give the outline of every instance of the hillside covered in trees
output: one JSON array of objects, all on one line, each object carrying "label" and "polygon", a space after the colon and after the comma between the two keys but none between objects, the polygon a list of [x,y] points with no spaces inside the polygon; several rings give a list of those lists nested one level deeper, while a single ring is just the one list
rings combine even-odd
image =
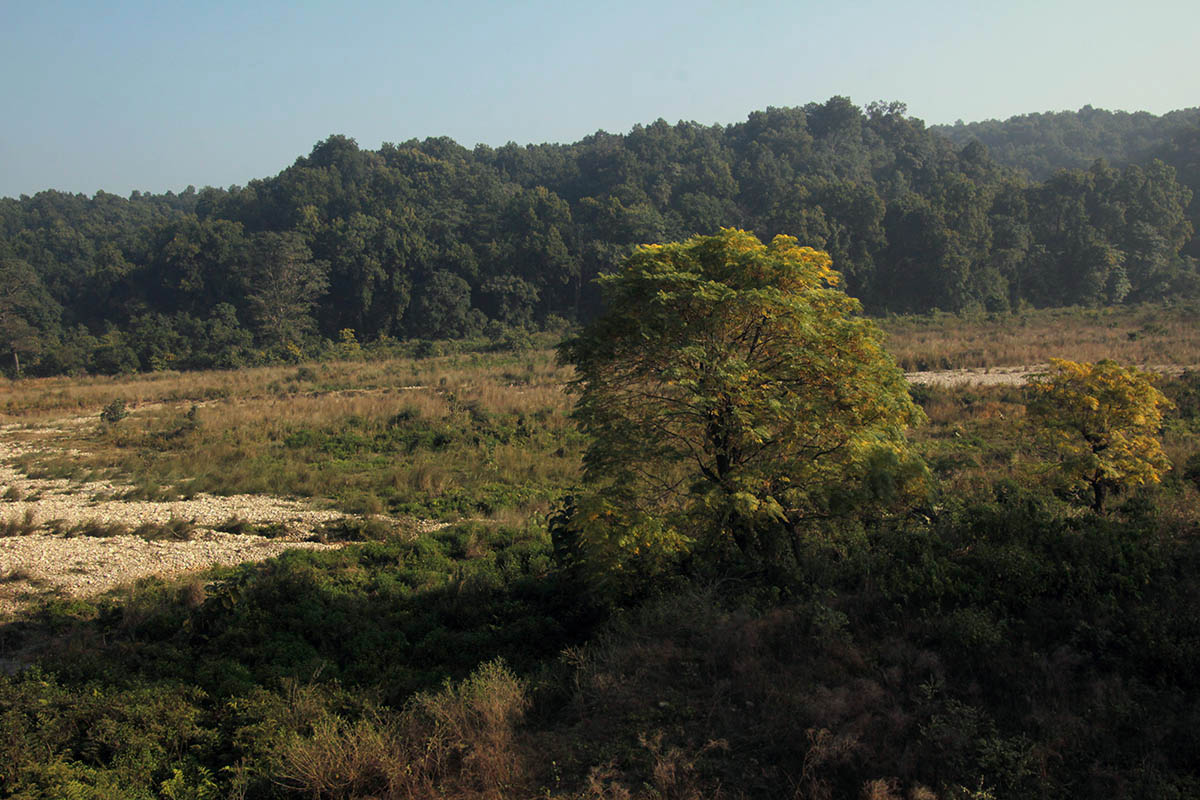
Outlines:
[{"label": "hillside covered in trees", "polygon": [[1044,181],[1060,169],[1085,169],[1100,157],[1117,166],[1143,162],[1158,157],[1171,162],[1171,145],[1200,124],[1200,108],[1182,109],[1158,116],[1143,112],[1110,111],[1089,106],[1074,112],[1070,111],[1024,114],[1003,121],[992,120],[949,126],[931,126],[931,130],[948,137],[960,147],[975,139],[986,146],[993,159],[999,164],[1023,171],[1035,179]]},{"label": "hillside covered in trees", "polygon": [[475,336],[593,317],[600,304],[591,279],[611,269],[639,243],[671,241],[725,227],[745,228],[766,239],[782,232],[830,254],[848,289],[871,313],[1018,309],[1023,306],[1109,305],[1198,295],[1195,191],[1200,182],[1200,125],[1194,110],[1157,117],[1089,111],[931,130],[896,103],[859,107],[837,96],[823,103],[753,112],[745,122],[724,126],[658,122],[620,134],[597,133],[573,144],[465,148],[444,137],[362,149],[351,138],[331,136],[278,175],[235,187],[123,198],[102,192],[92,197],[51,192],[0,201],[0,335],[9,369],[43,373],[232,366],[300,355],[324,340],[437,339]]}]

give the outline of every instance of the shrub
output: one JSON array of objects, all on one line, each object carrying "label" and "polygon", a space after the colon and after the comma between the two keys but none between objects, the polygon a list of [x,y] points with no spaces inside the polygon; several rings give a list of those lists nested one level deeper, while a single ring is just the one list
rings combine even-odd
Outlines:
[{"label": "shrub", "polygon": [[125,401],[119,398],[112,401],[101,410],[100,419],[107,424],[114,425],[129,416]]},{"label": "shrub", "polygon": [[472,790],[503,797],[528,778],[516,742],[516,728],[528,707],[526,687],[500,660],[482,664],[475,673],[459,684],[446,683],[440,691],[417,694],[399,714],[369,713],[353,722],[328,714],[314,724],[310,735],[294,734],[277,751],[277,783],[312,797],[376,797],[394,799],[451,795]]}]

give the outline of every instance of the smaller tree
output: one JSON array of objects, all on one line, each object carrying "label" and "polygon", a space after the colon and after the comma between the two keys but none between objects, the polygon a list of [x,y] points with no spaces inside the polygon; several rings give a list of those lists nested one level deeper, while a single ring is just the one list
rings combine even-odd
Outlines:
[{"label": "smaller tree", "polygon": [[0,346],[11,353],[15,378],[20,378],[22,371],[20,353],[36,354],[42,350],[43,341],[48,331],[57,327],[60,313],[59,307],[46,291],[40,278],[28,263],[15,259],[2,259],[0,263]]},{"label": "smaller tree", "polygon": [[262,233],[255,244],[256,266],[251,279],[249,300],[262,342],[267,345],[281,347],[298,341],[314,329],[315,323],[312,313],[317,301],[328,288],[327,263],[313,260],[310,250],[297,233]]},{"label": "smaller tree", "polygon": [[1109,492],[1157,483],[1170,465],[1159,440],[1163,411],[1171,406],[1170,401],[1152,384],[1156,376],[1106,360],[1093,364],[1054,359],[1048,372],[1033,378],[1028,387],[1027,407],[1030,420],[1037,426],[1040,438],[1053,449],[1059,460],[1058,469],[1071,487],[1090,496],[1092,510],[1103,512]]}]

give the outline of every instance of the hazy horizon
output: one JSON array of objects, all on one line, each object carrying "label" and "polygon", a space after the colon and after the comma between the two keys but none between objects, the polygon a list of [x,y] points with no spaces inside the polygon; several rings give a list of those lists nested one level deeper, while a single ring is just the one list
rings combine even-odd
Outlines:
[{"label": "hazy horizon", "polygon": [[0,13],[0,62],[11,77],[0,94],[13,114],[0,137],[0,196],[13,197],[49,189],[85,194],[181,191],[190,185],[222,187],[276,174],[332,133],[345,134],[371,150],[383,143],[447,135],[465,146],[574,142],[601,129],[618,134],[658,119],[725,125],[742,121],[750,111],[848,96],[860,106],[879,100],[904,102],[911,114],[932,126],[1086,107],[1157,114],[1200,104],[1191,76],[1198,61],[1190,40],[1200,7],[1156,0],[1132,10],[1116,3],[1064,2],[978,10],[926,0],[905,9],[877,1],[830,7],[807,3],[751,2],[738,9],[676,2],[612,4],[603,8],[564,8],[548,2],[514,3],[502,9],[470,0],[430,7],[379,2],[295,5],[269,0],[250,7],[218,1],[175,9],[135,0],[104,8],[73,2],[9,8]]}]

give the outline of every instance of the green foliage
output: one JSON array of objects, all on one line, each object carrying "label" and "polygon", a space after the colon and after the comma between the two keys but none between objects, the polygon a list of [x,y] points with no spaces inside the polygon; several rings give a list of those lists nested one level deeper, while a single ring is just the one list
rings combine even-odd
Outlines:
[{"label": "green foliage", "polygon": [[254,268],[248,279],[249,287],[248,304],[256,323],[260,341],[267,347],[285,349],[289,346],[296,347],[315,326],[312,313],[318,299],[328,287],[327,264],[313,260],[311,252],[300,235],[291,232],[284,234],[267,233],[259,236],[254,243]]},{"label": "green foliage", "polygon": [[[523,675],[585,635],[592,623],[552,577],[548,538],[539,530],[470,525],[444,529],[416,540],[392,540],[323,553],[294,551],[275,561],[221,570],[194,587],[149,580],[122,597],[94,605],[48,606],[41,617],[64,637],[90,645],[46,654],[43,665],[0,680],[0,795],[21,797],[229,797],[239,784],[257,796],[277,796],[271,784],[298,785],[301,768],[368,742],[356,737],[395,732],[400,748],[391,750],[397,781],[406,775],[453,782],[462,766],[464,779],[480,788],[514,780],[513,727],[529,705]],[[0,645],[7,649],[20,631],[0,628]]]},{"label": "green foliage", "polygon": [[[848,483],[863,483],[889,458],[896,467],[911,461],[902,430],[921,419],[899,370],[881,348],[878,329],[855,314],[859,305],[840,291],[828,256],[779,236],[767,247],[745,231],[727,231],[670,245],[641,247],[618,272],[601,279],[610,311],[561,348],[562,357],[577,367],[572,389],[579,395],[574,417],[591,439],[585,459],[585,476],[598,496],[581,504],[575,525],[588,563],[602,564],[605,572],[627,571],[636,562],[642,568],[699,546],[716,554],[730,547],[754,558],[777,555],[779,542],[757,540],[785,535],[809,515],[829,512],[830,492]],[[875,480],[874,488],[893,497],[914,487],[885,487]],[[897,469],[895,474],[922,479],[921,470]]]},{"label": "green foliage", "polygon": [[[778,797],[778,785],[798,786],[814,797],[970,797],[1073,797],[1104,784],[1120,797],[1184,796],[1194,783],[1193,668],[1199,655],[1187,618],[1200,602],[1190,577],[1199,553],[1194,542],[1159,536],[1153,521],[1061,516],[1041,495],[1009,488],[999,498],[975,500],[927,525],[891,524],[863,529],[836,526],[801,541],[800,568],[771,594],[744,578],[659,598],[618,618],[585,648],[572,652],[574,703],[586,709],[552,758],[615,763],[605,778],[609,786],[660,786],[663,760],[649,758],[633,743],[653,730],[660,755],[675,751],[675,778],[688,777],[701,797],[720,787],[738,786],[750,797]],[[865,787],[885,778],[892,794],[868,794]]]},{"label": "green foliage", "polygon": [[114,425],[129,416],[125,401],[119,398],[114,400],[104,407],[100,414],[100,418],[103,422]]},{"label": "green foliage", "polygon": [[[594,375],[595,395],[581,382],[581,417],[605,445],[587,458],[593,485],[540,527],[462,524],[414,537],[367,515],[321,532],[329,540],[376,540],[333,552],[299,553],[172,583],[151,578],[101,599],[48,595],[28,618],[0,627],[5,671],[36,655],[40,665],[0,679],[0,795],[26,798],[373,796],[707,797],[725,793],[838,797],[1197,797],[1200,551],[1194,538],[1196,378],[1168,386],[1180,409],[1164,443],[1184,477],[1110,516],[1072,513],[1048,496],[1011,427],[1021,398],[979,388],[918,392],[938,428],[921,441],[945,484],[921,514],[897,515],[930,480],[898,430],[917,416],[872,330],[833,285],[827,259],[784,238],[765,247],[739,231],[635,252],[633,246],[737,222],[764,234],[789,233],[832,254],[849,288],[873,308],[1009,310],[1025,304],[1131,302],[1194,292],[1191,139],[1180,133],[1163,165],[1097,166],[1028,185],[996,166],[979,145],[951,148],[894,105],[855,106],[840,98],[798,109],[771,109],[730,127],[657,124],[564,146],[462,149],[445,138],[365,150],[333,136],[280,175],[237,190],[125,198],[53,194],[0,202],[0,249],[28,267],[51,302],[18,307],[32,345],[3,343],[33,371],[124,371],[249,364],[308,353],[355,360],[398,351],[448,355],[478,346],[505,352],[504,383],[534,395],[527,332],[593,314],[600,305],[588,279],[628,260],[606,285],[612,310],[566,350]],[[554,407],[489,402],[464,379],[423,396],[424,406],[362,413],[220,423],[220,413],[149,412],[90,434],[149,495],[240,490],[332,496],[344,509],[452,516],[533,515],[574,482],[581,441]],[[1153,483],[1167,466],[1156,447],[1164,404],[1142,375],[1098,365],[1063,395],[1045,378],[1030,401],[1064,468],[1129,455],[1109,472],[1075,472],[1074,482]],[[263,402],[345,388],[325,366],[278,371]],[[271,323],[268,267],[282,250],[296,254],[302,292],[278,292]],[[603,632],[575,577],[613,598],[654,599],[616,609]],[[1174,329],[1150,318],[1117,337],[1160,341]],[[392,337],[482,334],[487,342],[398,344]],[[140,528],[145,537],[188,537],[190,522]],[[0,535],[36,531],[33,513],[4,521]],[[33,581],[16,569],[0,577],[5,598]],[[80,475],[91,466],[74,457],[39,474]],[[61,533],[104,536],[127,530],[95,524]],[[199,386],[187,398],[225,397],[228,387]],[[934,347],[913,357],[942,364]]]},{"label": "green foliage", "polygon": [[1110,797],[1190,796],[1195,790],[1197,644],[1192,622],[1200,608],[1194,581],[1200,558],[1195,538],[1177,536],[1154,517],[1066,515],[1043,495],[1007,483],[988,497],[962,498],[931,521],[829,524],[798,541],[795,564],[767,580],[729,572],[702,587],[676,585],[649,603],[620,610],[596,636],[595,621],[553,571],[549,538],[540,530],[463,524],[409,541],[392,540],[321,553],[294,552],[272,562],[224,569],[185,586],[152,580],[98,604],[54,602],[24,625],[0,628],[0,646],[15,653],[38,624],[53,625],[57,644],[37,667],[0,680],[0,794],[17,797],[289,797],[293,796],[468,797],[494,790],[508,796],[579,797],[605,789],[612,796],[712,796],[735,785],[748,799],[777,797],[780,785],[819,796],[898,796],[1077,797],[1103,785]]},{"label": "green foliage", "polygon": [[[675,240],[735,223],[766,239],[780,233],[830,253],[845,277],[847,291],[872,311],[1013,311],[1023,307],[1156,301],[1200,294],[1194,261],[1198,217],[1195,109],[1157,117],[1096,111],[933,131],[895,102],[859,108],[842,96],[819,103],[756,112],[728,127],[656,123],[620,135],[598,134],[569,145],[465,149],[446,139],[414,140],[368,152],[346,137],[332,136],[282,172],[239,188],[120,198],[101,192],[91,198],[52,192],[0,203],[0,331],[14,367],[41,374],[83,370],[107,373],[247,364],[342,352],[340,332],[352,329],[362,347],[396,338],[476,337],[489,325],[534,329],[595,316],[601,303],[590,279],[614,269],[638,244]],[[997,125],[1019,131],[1008,148],[983,129]],[[994,158],[972,135],[994,143]]]},{"label": "green foliage", "polygon": [[961,147],[974,140],[985,145],[989,154],[999,163],[1027,172],[1037,179],[1046,179],[1059,169],[1085,169],[1099,158],[1122,166],[1140,160],[1170,138],[1200,121],[1200,109],[1194,108],[1178,110],[1159,116],[1141,112],[1108,111],[1087,105],[1077,111],[1048,112],[1019,115],[1008,119],[931,127],[934,131],[948,137]]},{"label": "green foliage", "polygon": [[13,357],[13,375],[20,379],[22,371],[19,354],[23,352],[33,354],[42,352],[45,335],[57,325],[62,310],[46,290],[39,275],[25,261],[0,257],[0,344]]}]

